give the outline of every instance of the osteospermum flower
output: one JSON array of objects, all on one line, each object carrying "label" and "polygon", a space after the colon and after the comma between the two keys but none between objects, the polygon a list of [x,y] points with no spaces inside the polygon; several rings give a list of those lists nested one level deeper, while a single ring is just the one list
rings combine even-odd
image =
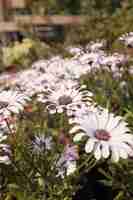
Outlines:
[{"label": "osteospermum flower", "polygon": [[47,90],[47,88],[55,84],[56,80],[54,76],[51,75],[53,74],[43,74],[39,76],[35,79],[31,79],[28,81],[27,79],[27,82],[22,82],[24,83],[20,85],[20,88],[23,92],[31,97],[37,94],[46,90]]},{"label": "osteospermum flower", "polygon": [[66,71],[66,67],[65,65],[66,61],[62,58],[59,57],[55,58],[54,60],[54,58],[49,61],[49,63],[48,67],[46,71],[48,74],[51,74],[57,78],[62,79],[64,79],[67,73]]},{"label": "osteospermum flower", "polygon": [[34,70],[41,72],[45,73],[43,72],[45,72],[47,67],[49,63],[49,60],[43,60],[45,59],[34,62],[31,68]]},{"label": "osteospermum flower", "polygon": [[68,52],[75,56],[78,56],[82,54],[83,52],[84,54],[83,48],[80,46],[75,46],[77,47],[73,46],[70,46],[65,49],[68,50]]},{"label": "osteospermum flower", "polygon": [[7,165],[11,163],[10,157],[11,155],[11,150],[9,145],[2,143],[7,139],[7,135],[1,130],[1,126],[0,128],[0,163],[5,164]]},{"label": "osteospermum flower", "polygon": [[11,163],[10,158],[6,155],[4,156],[0,156],[0,163],[8,165]]},{"label": "osteospermum flower", "polygon": [[106,41],[104,40],[99,41],[101,40],[95,40],[97,41],[92,41],[86,46],[86,50],[92,52],[96,52],[102,49],[106,46]]},{"label": "osteospermum flower", "polygon": [[28,89],[26,88],[30,88],[33,82],[39,78],[40,74],[40,73],[32,69],[27,69],[29,70],[24,70],[20,72],[17,73],[17,78],[16,83],[17,87],[21,88],[20,89],[25,91],[26,90]]},{"label": "osteospermum flower", "polygon": [[16,91],[10,90],[7,91],[4,91],[0,92],[0,114],[3,114],[5,116],[9,116],[11,112],[12,113],[18,114],[20,110],[21,111],[22,111],[24,106],[26,103],[26,102],[30,100],[30,98],[24,94],[22,94]]},{"label": "osteospermum flower", "polygon": [[36,135],[32,143],[33,151],[35,153],[42,153],[46,150],[50,150],[51,149],[53,144],[52,141],[52,137],[48,136],[50,137],[46,137],[45,135],[38,135],[37,137]]},{"label": "osteospermum flower", "polygon": [[73,173],[74,173],[77,167],[76,166],[76,162],[78,159],[79,158],[78,149],[76,145],[72,145],[68,144],[70,145],[66,145],[64,151],[62,155],[57,163],[57,165],[58,171],[59,171],[57,176],[62,176],[60,177],[64,178],[66,172],[67,177],[68,176]]},{"label": "osteospermum flower", "polygon": [[64,63],[64,64],[66,67],[65,77],[68,79],[76,80],[80,78],[81,76],[90,72],[91,68],[91,66],[87,63],[88,64],[80,62],[79,58],[73,57],[75,58],[70,59],[66,59]]},{"label": "osteospermum flower", "polygon": [[96,68],[100,66],[100,61],[106,57],[106,55],[104,51],[100,50],[96,52],[87,52],[83,54],[77,58],[78,60],[82,65],[89,64],[94,67]]},{"label": "osteospermum flower", "polygon": [[125,44],[125,45],[129,47],[133,47],[133,32],[128,32],[130,33],[123,34],[120,38],[119,36],[119,40]]},{"label": "osteospermum flower", "polygon": [[10,158],[11,154],[10,146],[6,144],[0,144],[0,163],[5,164],[7,165],[11,163],[11,162]]},{"label": "osteospermum flower", "polygon": [[90,105],[91,100],[92,102],[91,96],[92,98],[92,93],[85,89],[84,86],[80,87],[78,87],[74,85],[71,82],[70,86],[69,84],[57,84],[55,88],[51,89],[46,93],[38,95],[38,101],[45,103],[47,108],[51,114],[56,113],[56,112],[61,113],[65,110],[67,111],[67,113],[71,111],[73,107],[79,106],[85,102],[86,102],[86,104]]},{"label": "osteospermum flower", "polygon": [[73,119],[72,123],[78,124],[74,126],[70,131],[71,134],[75,134],[73,138],[74,141],[76,142],[81,140],[84,135],[88,138],[86,143],[85,146],[85,152],[88,153],[94,152],[94,157],[98,160],[102,158],[102,157],[106,159],[107,158],[111,155],[112,156],[112,160],[115,162],[119,161],[119,158],[127,159],[129,155],[130,156],[133,156],[133,135],[128,132],[130,132],[126,122],[119,116],[114,116],[114,114],[113,113],[109,113],[107,109],[103,109],[102,111],[94,112],[88,112],[88,114],[81,116],[75,117],[75,119]]},{"label": "osteospermum flower", "polygon": [[114,54],[106,56],[101,58],[99,62],[101,66],[105,66],[103,67],[107,68],[107,66],[114,72],[115,72],[119,71],[121,66],[127,63],[128,59],[128,56],[124,55],[125,54],[114,53]]},{"label": "osteospermum flower", "polygon": [[74,80],[80,78],[81,75],[88,73],[89,70],[90,72],[90,66],[88,65],[81,64],[76,57],[74,57],[70,59],[66,58],[65,59],[61,58],[56,58],[55,60],[51,59],[49,62],[49,64],[46,70],[47,75],[48,74],[52,74],[55,77],[60,80],[66,79],[67,80],[69,79]]}]

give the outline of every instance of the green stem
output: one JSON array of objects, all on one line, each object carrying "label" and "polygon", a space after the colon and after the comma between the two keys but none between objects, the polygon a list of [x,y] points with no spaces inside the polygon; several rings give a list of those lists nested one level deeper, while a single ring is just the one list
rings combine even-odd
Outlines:
[{"label": "green stem", "polygon": [[[88,162],[90,160],[91,160],[89,164],[90,165],[92,165],[90,164],[94,162],[94,164],[92,166],[94,165],[95,167],[96,161],[95,163],[93,158],[91,161],[92,156],[93,157],[92,153],[89,157],[88,155],[88,158],[83,162],[82,163],[77,169],[77,171],[80,171],[81,168],[85,166]],[[91,168],[92,168],[92,167],[91,166]]]}]

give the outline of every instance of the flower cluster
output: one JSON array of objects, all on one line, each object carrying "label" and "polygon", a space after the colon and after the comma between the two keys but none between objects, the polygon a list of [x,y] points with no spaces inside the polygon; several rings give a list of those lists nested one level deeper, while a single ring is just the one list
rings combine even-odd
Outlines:
[{"label": "flower cluster", "polygon": [[[67,49],[73,56],[69,58],[64,58],[60,56],[54,56],[48,59],[40,60],[32,64],[31,68],[14,73],[3,73],[0,78],[0,163],[11,166],[15,172],[20,169],[20,174],[24,173],[23,178],[27,177],[28,184],[41,188],[40,190],[44,195],[44,187],[46,192],[46,197],[50,195],[54,183],[67,180],[79,170],[89,167],[93,161],[97,162],[102,161],[106,162],[108,159],[111,163],[116,162],[133,157],[133,135],[128,124],[122,116],[117,115],[110,109],[104,108],[107,103],[100,100],[105,97],[107,85],[115,81],[115,94],[111,100],[111,94],[108,98],[110,105],[114,105],[113,109],[120,105],[115,101],[117,91],[124,93],[124,102],[128,102],[126,98],[130,95],[130,89],[126,82],[126,76],[132,75],[132,66],[128,68],[124,76],[125,80],[118,81],[121,79],[124,69],[129,60],[129,56],[118,53],[107,54],[104,49],[106,45],[105,41],[91,42],[84,47],[72,47]],[[100,80],[105,87],[104,93],[100,85],[94,85],[93,80],[99,81]],[[105,80],[107,76],[112,76],[111,81]],[[28,50],[32,47],[26,42]],[[100,94],[98,97],[95,93],[100,90]],[[121,109],[121,114],[127,111]],[[31,106],[33,109],[27,109]],[[131,103],[129,107],[131,110]],[[50,188],[48,184],[52,185]],[[61,136],[61,130],[63,133]]]}]

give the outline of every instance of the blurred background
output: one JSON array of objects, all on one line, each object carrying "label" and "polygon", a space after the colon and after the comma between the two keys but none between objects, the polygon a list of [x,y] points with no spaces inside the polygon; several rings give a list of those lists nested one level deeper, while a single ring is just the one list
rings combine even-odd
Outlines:
[{"label": "blurred background", "polygon": [[[98,39],[106,39],[107,43],[107,51],[111,52],[115,49],[117,52],[124,53],[125,49],[121,48],[121,44],[117,40],[120,35],[127,32],[133,31],[133,25],[132,27],[133,17],[133,1],[131,0],[59,0],[0,0],[0,44],[3,49],[0,49],[0,54],[5,55],[4,62],[0,60],[2,66],[7,66],[11,64],[19,64],[27,67],[34,61],[41,58],[48,57],[52,54],[57,55],[60,53],[66,56],[65,49],[70,46],[85,45],[91,41],[95,41]],[[31,40],[25,43],[20,49],[25,48],[26,50],[27,45],[30,45],[34,48],[30,48],[31,56],[27,56],[31,59],[24,59],[21,63],[18,54],[18,49],[25,39],[26,38],[30,39]],[[15,41],[15,50],[9,49],[9,47],[13,46]],[[15,51],[15,60],[13,54],[12,56],[12,51]],[[14,60],[11,62],[5,62],[8,60]],[[19,42],[16,46],[16,41]]]},{"label": "blurred background", "polygon": [[[11,41],[16,39],[20,40],[30,34],[36,36],[41,40],[48,42],[49,41],[61,42],[78,43],[85,43],[91,40],[106,38],[112,43],[120,34],[131,31],[133,30],[132,22],[133,16],[133,1],[131,0],[91,0],[0,0],[0,19],[1,23],[0,28],[1,38],[2,42],[7,42],[7,37],[5,41],[5,34]],[[41,16],[41,17],[45,16],[45,18],[37,19],[36,18],[32,19],[32,28],[30,19],[24,20],[29,16]],[[69,18],[62,18],[66,16]],[[3,33],[4,33],[4,37],[2,38]],[[9,22],[4,24],[3,22]]]}]

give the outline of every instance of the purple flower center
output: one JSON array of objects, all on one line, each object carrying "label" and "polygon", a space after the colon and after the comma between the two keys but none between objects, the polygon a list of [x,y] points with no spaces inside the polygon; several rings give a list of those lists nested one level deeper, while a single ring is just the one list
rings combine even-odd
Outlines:
[{"label": "purple flower center", "polygon": [[72,98],[70,96],[64,95],[60,97],[59,96],[59,100],[58,98],[59,105],[67,105],[71,103],[72,103]]},{"label": "purple flower center", "polygon": [[111,137],[110,134],[110,133],[103,129],[99,129],[95,131],[95,137],[99,140],[109,141],[110,137]]}]

